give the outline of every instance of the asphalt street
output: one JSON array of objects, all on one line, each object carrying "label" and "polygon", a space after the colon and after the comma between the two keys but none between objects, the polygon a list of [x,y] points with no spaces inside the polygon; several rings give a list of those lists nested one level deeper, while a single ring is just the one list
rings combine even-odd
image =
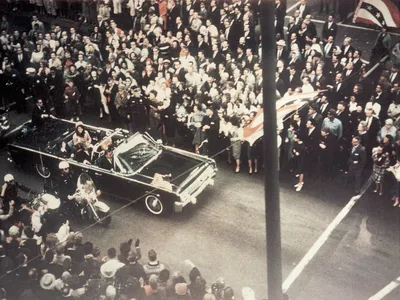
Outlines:
[{"label": "asphalt street", "polygon": [[[89,224],[72,221],[74,229],[84,231],[85,237],[100,246],[104,256],[109,247],[119,247],[120,243],[131,238],[140,238],[144,255],[152,248],[156,249],[160,260],[170,268],[188,274],[189,270],[183,263],[185,259],[190,259],[199,267],[209,285],[219,276],[223,276],[228,284],[238,293],[243,286],[251,286],[256,292],[257,299],[266,298],[266,248],[263,185],[262,174],[249,176],[244,168],[241,174],[234,174],[233,167],[226,164],[223,159],[218,159],[219,170],[214,187],[207,188],[200,196],[197,204],[167,218],[153,217],[139,204],[134,204],[120,210],[127,202],[107,196],[103,198],[115,213],[110,227],[106,229],[96,225],[86,229]],[[334,300],[367,299],[400,275],[399,251],[400,247],[399,229],[400,223],[400,208],[392,208],[389,191],[382,197],[378,197],[369,190],[333,232],[321,249],[287,292],[293,300],[314,299]],[[343,187],[343,175],[329,183],[318,178],[306,178],[303,190],[298,193],[294,191],[295,178],[284,172],[281,181],[282,251],[283,259],[283,275],[285,279],[352,196],[351,191]],[[0,156],[0,177],[9,172],[13,173],[17,180],[39,191],[44,183],[39,176],[27,169],[19,169],[6,160],[4,150]],[[90,117],[82,121],[99,126],[108,126],[107,121],[99,121]],[[26,119],[26,115],[14,115],[14,126]],[[384,299],[399,299],[400,290],[396,290]]]}]

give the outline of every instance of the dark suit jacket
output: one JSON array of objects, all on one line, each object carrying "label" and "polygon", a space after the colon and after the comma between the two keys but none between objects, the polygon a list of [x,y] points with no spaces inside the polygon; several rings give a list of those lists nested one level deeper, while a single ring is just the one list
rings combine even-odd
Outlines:
[{"label": "dark suit jacket", "polygon": [[376,142],[377,135],[381,128],[379,119],[375,117],[372,118],[371,124],[368,130],[368,135],[370,138],[372,142],[373,140],[375,144]]},{"label": "dark suit jacket", "polygon": [[276,82],[276,89],[280,94],[282,96],[284,95],[286,90],[285,88],[285,84],[283,80],[279,78]]},{"label": "dark suit jacket", "polygon": [[22,74],[24,74],[28,65],[30,60],[29,59],[28,55],[25,53],[23,53],[22,56],[22,61],[19,61],[18,56],[19,55],[15,55],[14,60],[14,65],[17,70]]},{"label": "dark suit jacket", "polygon": [[[308,6],[306,3],[305,8],[300,16],[303,20],[306,16],[306,15],[310,14],[311,8],[310,10],[309,4]],[[298,9],[300,8],[299,6]]]},{"label": "dark suit jacket", "polygon": [[325,22],[323,26],[322,33],[322,38],[326,40],[330,36],[334,37],[335,40],[336,38],[336,36],[338,31],[338,27],[336,23],[337,22],[333,22],[330,28],[328,30],[328,22]]},{"label": "dark suit jacket", "polygon": [[208,18],[212,21],[213,25],[215,25],[218,29],[220,22],[220,11],[218,7],[216,7],[215,10],[211,10],[211,7],[208,14]]},{"label": "dark suit jacket", "polygon": [[322,103],[319,104],[319,106],[318,111],[319,115],[320,113],[323,119],[326,118],[328,113],[330,109],[334,109],[334,106],[330,103],[327,104],[325,109],[322,112]]},{"label": "dark suit jacket", "polygon": [[103,155],[97,160],[96,165],[100,168],[107,170],[109,170],[113,169],[113,163],[112,163]]},{"label": "dark suit jacket", "polygon": [[355,149],[355,150],[352,154],[352,149],[350,149],[350,153],[348,163],[349,161],[349,168],[352,169],[356,169],[360,170],[364,169],[366,162],[367,157],[366,156],[366,152],[364,147],[360,145]]},{"label": "dark suit jacket", "polygon": [[320,137],[320,131],[316,128],[315,127],[311,134],[309,134],[309,129],[306,129],[304,132],[304,136],[303,138],[306,149],[306,153],[309,154],[315,154],[317,150],[318,144]]},{"label": "dark suit jacket", "polygon": [[296,72],[292,79],[293,80],[290,80],[290,76],[289,74],[288,81],[288,88],[290,88],[294,89],[301,86],[302,84],[301,85],[301,80],[299,72]]},{"label": "dark suit jacket", "polygon": [[[322,124],[323,120],[323,116],[319,113],[316,113],[316,115],[314,117],[309,115],[308,118],[308,120],[310,120],[314,119],[316,123],[316,130],[320,131],[321,129]],[[329,108],[328,109],[329,111]]]},{"label": "dark suit jacket", "polygon": [[391,79],[392,73],[390,73],[388,78],[391,84],[398,83],[400,83],[400,70],[399,73],[398,71],[396,75],[393,80],[392,82]]},{"label": "dark suit jacket", "polygon": [[341,46],[341,52],[342,50],[341,56],[343,57],[347,57],[349,52],[350,52],[354,53],[355,49],[354,47],[350,45],[350,46],[347,51],[348,52],[344,52],[345,48],[344,46]]}]

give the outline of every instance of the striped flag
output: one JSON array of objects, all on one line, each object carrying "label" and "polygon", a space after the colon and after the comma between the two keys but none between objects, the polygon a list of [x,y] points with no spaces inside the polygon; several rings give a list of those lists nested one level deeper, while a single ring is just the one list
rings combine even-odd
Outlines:
[{"label": "striped flag", "polygon": [[[279,128],[280,124],[284,122],[286,117],[296,112],[306,105],[311,103],[314,99],[321,91],[293,95],[284,97],[276,101],[277,119],[277,128]],[[261,107],[258,111],[252,122],[245,128],[241,129],[240,134],[243,138],[243,140],[248,141],[251,146],[260,138],[263,136],[264,111]],[[278,145],[280,145],[280,138],[278,135]]]},{"label": "striped flag", "polygon": [[375,24],[380,26],[384,26],[396,28],[400,28],[400,0],[360,0],[352,22],[356,23]]}]

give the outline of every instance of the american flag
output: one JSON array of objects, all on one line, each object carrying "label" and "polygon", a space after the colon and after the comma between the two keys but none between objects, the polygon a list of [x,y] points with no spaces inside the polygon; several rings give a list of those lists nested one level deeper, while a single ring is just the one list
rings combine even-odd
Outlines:
[{"label": "american flag", "polygon": [[357,23],[374,24],[381,26],[384,26],[396,28],[400,28],[400,0],[360,0],[360,1],[354,16],[353,22]]}]

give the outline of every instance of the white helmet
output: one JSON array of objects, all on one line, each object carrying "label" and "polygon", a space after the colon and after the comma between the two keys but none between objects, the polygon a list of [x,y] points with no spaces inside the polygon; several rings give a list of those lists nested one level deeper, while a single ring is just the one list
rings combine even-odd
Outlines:
[{"label": "white helmet", "polygon": [[7,183],[12,181],[14,180],[14,176],[11,174],[6,174],[4,177],[4,181]]},{"label": "white helmet", "polygon": [[69,168],[69,163],[66,161],[61,161],[59,164],[59,169],[65,169]]}]

